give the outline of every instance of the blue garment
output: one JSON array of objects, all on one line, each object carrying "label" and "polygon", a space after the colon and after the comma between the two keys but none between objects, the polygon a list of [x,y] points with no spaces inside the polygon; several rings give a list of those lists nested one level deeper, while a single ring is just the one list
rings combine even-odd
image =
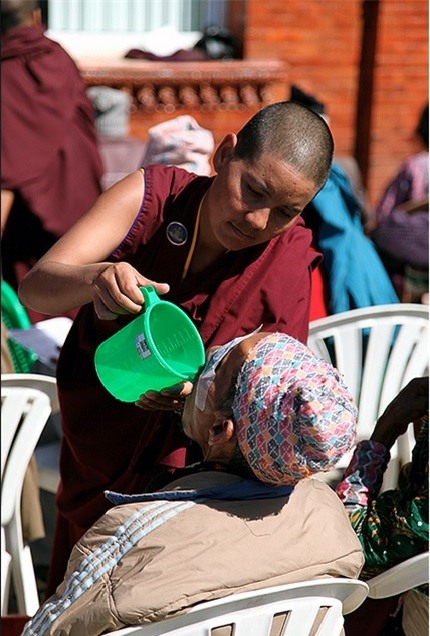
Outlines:
[{"label": "blue garment", "polygon": [[104,493],[107,499],[116,505],[120,504],[142,502],[156,500],[183,501],[189,500],[196,501],[201,501],[206,499],[225,500],[236,500],[265,499],[289,496],[293,490],[294,486],[275,486],[252,480],[243,480],[236,483],[215,485],[215,486],[197,489],[184,489],[160,491],[147,493],[128,495],[106,490]]},{"label": "blue garment", "polygon": [[349,179],[344,171],[339,165],[333,164],[327,183],[313,200],[310,206],[313,209],[310,214],[318,214],[317,246],[324,256],[323,266],[327,275],[329,286],[329,312],[333,314],[368,306],[396,303],[399,301],[389,277],[373,243],[364,233],[361,220],[360,205],[352,190]]}]

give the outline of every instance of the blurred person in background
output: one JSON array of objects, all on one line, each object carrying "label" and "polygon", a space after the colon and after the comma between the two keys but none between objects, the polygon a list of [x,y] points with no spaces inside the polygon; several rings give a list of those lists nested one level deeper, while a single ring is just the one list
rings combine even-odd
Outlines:
[{"label": "blurred person in background", "polygon": [[[365,559],[365,565],[360,578],[367,579],[374,577],[399,563],[428,550],[429,533],[428,498],[428,462],[429,450],[428,427],[429,395],[429,377],[419,377],[410,381],[391,402],[378,419],[370,439],[358,443],[344,477],[336,489],[350,517],[351,523],[359,538]],[[364,633],[368,636],[389,636],[400,631],[390,631],[401,622],[405,636],[428,636],[428,585],[409,591],[400,598],[369,599],[346,619],[346,636],[358,636]],[[399,437],[413,424],[416,438],[410,461],[401,467],[396,488],[381,491],[384,474],[390,460],[390,451]],[[369,623],[370,613],[373,619]]]},{"label": "blurred person in background", "polygon": [[94,111],[75,63],[60,45],[45,36],[41,18],[41,11],[36,0],[1,0],[1,50],[2,72],[1,110],[2,128],[1,158],[2,248],[2,276],[15,290],[22,276],[78,219],[94,202],[101,191],[102,164],[98,150]]},{"label": "blurred person in background", "polygon": [[415,136],[418,143],[418,151],[407,158],[384,192],[376,208],[376,218],[370,235],[375,243],[400,298],[405,302],[421,302],[424,295],[428,293],[429,237],[429,107],[427,103],[421,112],[415,131]]},{"label": "blurred person in background", "polygon": [[[353,157],[338,158],[335,154],[328,178],[324,186],[303,211],[303,217],[307,226],[312,230],[314,245],[324,256],[318,267],[319,279],[314,275],[314,282],[311,309],[311,320],[357,308],[398,302],[398,298],[377,252],[370,239],[365,235],[363,224],[368,212],[367,202],[358,167]],[[291,100],[302,104],[320,116],[330,125],[325,105],[313,96],[293,85],[291,89]],[[352,180],[344,168],[352,169]]]}]

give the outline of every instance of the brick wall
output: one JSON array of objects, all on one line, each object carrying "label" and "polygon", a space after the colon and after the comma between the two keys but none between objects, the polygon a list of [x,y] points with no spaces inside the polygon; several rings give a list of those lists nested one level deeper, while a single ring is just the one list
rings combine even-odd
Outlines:
[{"label": "brick wall", "polygon": [[[353,154],[356,140],[356,117],[360,71],[362,29],[362,0],[248,0],[245,6],[245,25],[244,56],[249,59],[283,59],[290,65],[288,82],[297,84],[326,103],[338,154]],[[416,148],[411,135],[421,108],[428,97],[428,0],[380,0],[379,7],[369,141],[368,186],[370,202],[374,204],[388,179],[393,175],[403,158]]]},{"label": "brick wall", "polygon": [[380,192],[400,161],[416,149],[416,141],[412,136],[422,108],[428,98],[428,0],[382,0],[380,12],[380,28],[378,33],[372,130],[370,188]]}]

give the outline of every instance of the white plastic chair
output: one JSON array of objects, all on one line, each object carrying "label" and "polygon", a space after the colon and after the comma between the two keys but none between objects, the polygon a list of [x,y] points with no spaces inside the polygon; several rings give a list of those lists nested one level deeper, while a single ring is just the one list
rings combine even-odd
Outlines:
[{"label": "white plastic chair", "polygon": [[[36,447],[35,453],[38,470],[38,482],[41,489],[54,494],[57,492],[60,479],[59,469],[60,441],[54,441]],[[59,405],[57,389],[56,378],[48,375],[27,373],[1,374],[1,383],[2,387],[27,387],[36,389],[46,393],[49,397],[51,405],[51,414],[53,415],[59,412]]]},{"label": "white plastic chair", "polygon": [[[51,412],[50,401],[47,395],[38,390],[25,387],[2,387],[1,392],[2,405],[1,412],[1,469],[2,473],[1,496],[1,525],[4,536],[4,548],[2,544],[2,556],[10,555],[10,573],[16,596],[18,612],[32,616],[40,606],[30,549],[23,541],[21,518],[21,495],[25,473],[39,438]],[[7,611],[7,598],[2,596],[1,603],[2,611]],[[1,593],[6,594],[8,587],[7,577]]]},{"label": "white plastic chair", "polygon": [[[315,353],[339,369],[359,409],[357,441],[369,438],[377,419],[391,401],[411,379],[428,374],[429,364],[428,331],[429,311],[426,305],[401,303],[360,308],[310,322],[308,345]],[[410,460],[411,449],[413,445],[413,434],[411,430],[401,437],[391,452],[392,459],[384,480],[384,488],[396,486],[399,466]],[[348,453],[338,464],[338,468],[345,469],[353,453]]]},{"label": "white plastic chair", "polygon": [[367,581],[369,588],[369,597],[376,599],[380,599],[398,595],[419,586],[429,582],[429,553],[426,552],[410,558],[404,561],[373,578]]},{"label": "white plastic chair", "polygon": [[[160,622],[125,628],[112,632],[110,636],[210,636],[212,630],[220,627],[232,625],[232,635],[237,636],[269,636],[273,622],[277,625],[277,632],[285,636],[306,636],[311,633],[316,620],[321,621],[316,632],[319,636],[337,636],[343,633],[344,614],[354,611],[366,599],[369,587],[362,580],[334,578],[316,580],[264,589],[232,595],[213,601],[201,603],[193,607],[185,614],[166,619]],[[275,617],[280,614],[286,614],[282,628]],[[326,609],[324,614],[319,613],[322,608]]]},{"label": "white plastic chair", "polygon": [[59,406],[57,389],[56,378],[51,376],[35,373],[8,373],[1,375],[1,386],[6,387],[10,386],[17,387],[23,387],[34,388],[47,394],[50,400],[52,413],[55,413],[59,411]]}]

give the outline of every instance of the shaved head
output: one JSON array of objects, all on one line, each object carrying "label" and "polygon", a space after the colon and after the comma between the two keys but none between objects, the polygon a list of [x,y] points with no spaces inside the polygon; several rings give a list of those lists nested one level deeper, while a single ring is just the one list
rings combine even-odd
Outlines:
[{"label": "shaved head", "polygon": [[333,156],[334,146],[333,140],[329,127],[321,117],[303,105],[291,101],[275,103],[264,108],[251,118],[238,134],[234,156],[241,159],[252,161],[263,153],[270,154],[278,159],[287,163],[315,183],[318,188],[322,188],[328,176]]},{"label": "shaved head", "polygon": [[15,28],[26,25],[31,25],[33,21],[34,12],[40,8],[37,0],[0,0],[1,14],[1,32],[4,33]]}]

